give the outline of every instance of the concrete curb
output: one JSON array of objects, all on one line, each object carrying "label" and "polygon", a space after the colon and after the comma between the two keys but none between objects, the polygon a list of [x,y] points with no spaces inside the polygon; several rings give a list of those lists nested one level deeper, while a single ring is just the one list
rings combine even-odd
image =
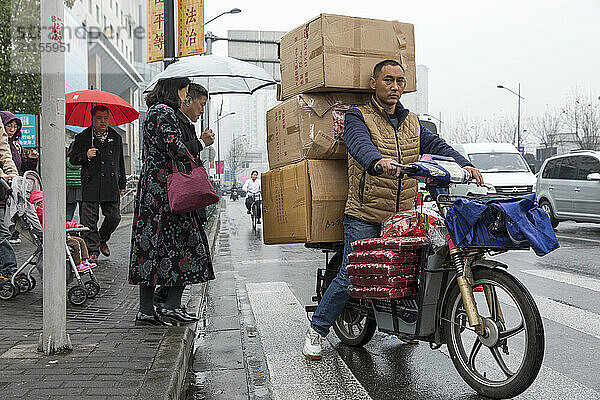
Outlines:
[{"label": "concrete curb", "polygon": [[[169,327],[160,345],[156,356],[151,368],[147,374],[138,395],[138,399],[148,399],[152,398],[157,400],[166,399],[171,400],[180,399],[183,393],[184,385],[190,359],[193,354],[195,334],[197,323],[185,326]],[[189,311],[199,316],[202,309],[206,300],[206,283],[192,286],[192,291],[187,307]],[[225,208],[223,199],[217,205],[216,216],[207,227],[207,235],[211,251],[211,256],[214,257],[214,252],[220,225],[220,211]]]}]

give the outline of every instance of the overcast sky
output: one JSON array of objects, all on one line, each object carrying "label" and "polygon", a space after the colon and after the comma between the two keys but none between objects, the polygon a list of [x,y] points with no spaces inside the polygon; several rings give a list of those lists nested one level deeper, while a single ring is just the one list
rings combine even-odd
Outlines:
[{"label": "overcast sky", "polygon": [[[429,67],[429,112],[437,116],[442,111],[442,119],[450,121],[463,114],[471,114],[483,118],[505,115],[516,115],[516,96],[495,87],[500,83],[515,90],[521,82],[522,106],[524,115],[535,115],[543,112],[546,107],[559,107],[576,87],[597,101],[600,93],[600,0],[525,0],[483,1],[479,0],[359,1],[352,0],[340,1],[314,0],[290,1],[252,0],[205,1],[205,20],[234,7],[242,8],[242,13],[222,16],[205,28],[220,36],[226,36],[228,29],[269,30],[289,31],[323,12],[381,19],[394,19],[415,24],[416,61]],[[216,42],[213,53],[226,55],[226,42]]]}]

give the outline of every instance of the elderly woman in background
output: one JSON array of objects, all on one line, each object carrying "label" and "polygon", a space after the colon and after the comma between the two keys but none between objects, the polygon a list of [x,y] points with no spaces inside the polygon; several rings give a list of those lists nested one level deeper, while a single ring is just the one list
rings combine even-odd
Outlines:
[{"label": "elderly woman in background", "polygon": [[[10,232],[4,221],[6,201],[5,200],[6,194],[4,189],[0,185],[0,275],[6,277],[10,277],[17,267],[16,256],[14,250],[9,242],[10,236]],[[13,177],[18,175],[18,171],[12,158],[7,136],[3,124],[0,124],[0,178],[6,181]]]},{"label": "elderly woman in background", "polygon": [[[35,149],[27,153],[20,143],[22,123],[20,119],[12,113],[8,111],[0,111],[0,117],[4,126],[8,139],[13,161],[18,171],[19,175],[23,175],[24,172],[30,170],[34,171],[37,169],[39,154]],[[15,231],[12,235],[9,241],[12,245],[21,243],[19,236],[19,232]]]},{"label": "elderly woman in background", "polygon": [[[135,321],[136,325],[165,325],[171,322],[187,323],[197,321],[197,317],[187,313],[181,304],[181,298],[185,285],[204,282],[215,278],[207,240],[196,212],[177,214],[172,213],[169,206],[167,191],[167,175],[173,172],[172,161],[176,161],[179,170],[188,173],[190,169],[188,155],[175,113],[186,99],[188,86],[190,82],[188,78],[170,78],[158,82],[146,99],[148,109],[146,117],[142,125],[143,133],[143,166],[141,171],[132,226],[132,240],[129,273],[129,283],[139,285],[140,307]],[[153,305],[154,289],[158,284],[167,288],[166,305],[155,310]]]}]

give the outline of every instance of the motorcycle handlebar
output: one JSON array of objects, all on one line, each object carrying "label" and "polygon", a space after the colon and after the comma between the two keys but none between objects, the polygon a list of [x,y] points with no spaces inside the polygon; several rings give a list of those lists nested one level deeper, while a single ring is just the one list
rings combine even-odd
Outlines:
[{"label": "motorcycle handlebar", "polygon": [[[412,165],[403,165],[396,162],[391,162],[390,164],[400,169],[403,174],[406,174],[415,173],[419,171],[419,167]],[[377,164],[374,169],[375,174],[378,175],[382,175],[384,171],[381,165]]]}]

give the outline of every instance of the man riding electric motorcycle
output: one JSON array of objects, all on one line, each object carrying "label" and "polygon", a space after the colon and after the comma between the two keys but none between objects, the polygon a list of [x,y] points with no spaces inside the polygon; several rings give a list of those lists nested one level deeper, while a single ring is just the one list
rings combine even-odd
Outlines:
[{"label": "man riding electric motorcycle", "polygon": [[[379,236],[382,222],[393,214],[413,208],[417,190],[417,182],[405,176],[399,181],[400,172],[392,163],[408,164],[417,161],[420,154],[434,154],[451,157],[475,179],[478,185],[484,184],[481,173],[468,161],[438,136],[421,126],[417,116],[404,108],[399,101],[406,84],[405,71],[401,64],[394,60],[384,60],[375,65],[370,84],[375,93],[368,104],[349,110],[345,115],[344,140],[348,149],[348,162],[349,190],[344,219],[344,248],[342,265],[338,273],[326,290],[314,314],[306,335],[303,353],[309,359],[321,359],[322,338],[326,336],[334,322],[342,312],[349,298],[347,291],[350,283],[346,267],[352,243],[357,240]],[[375,168],[383,168],[383,175],[376,177]]]}]

